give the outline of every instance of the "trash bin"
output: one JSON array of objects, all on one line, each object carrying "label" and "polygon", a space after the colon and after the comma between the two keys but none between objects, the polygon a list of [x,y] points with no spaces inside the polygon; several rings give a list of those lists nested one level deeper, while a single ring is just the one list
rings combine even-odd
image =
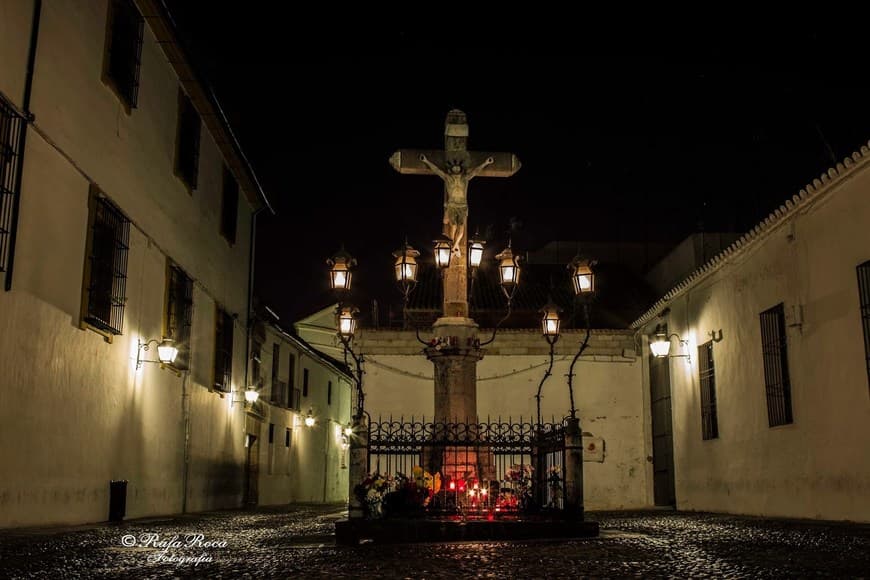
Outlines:
[{"label": "trash bin", "polygon": [[114,522],[119,522],[123,520],[126,514],[127,480],[110,480],[110,494],[109,521]]}]

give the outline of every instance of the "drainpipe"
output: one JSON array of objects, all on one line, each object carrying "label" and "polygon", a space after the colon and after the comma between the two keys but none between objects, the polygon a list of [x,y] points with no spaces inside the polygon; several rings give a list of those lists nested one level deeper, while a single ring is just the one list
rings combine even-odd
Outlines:
[{"label": "drainpipe", "polygon": [[191,420],[191,407],[190,394],[188,390],[188,384],[189,371],[184,371],[182,381],[182,405],[184,432],[183,465],[183,480],[182,513],[187,513],[188,492],[190,459],[190,442]]},{"label": "drainpipe", "polygon": [[[20,153],[17,157],[14,190],[18,193],[13,199],[9,245],[9,257],[5,279],[5,291],[11,291],[12,281],[20,204],[22,177],[24,162],[24,154],[26,146],[27,126],[21,131],[20,142]],[[34,0],[31,34],[24,91],[21,107],[28,125],[33,122],[34,116],[30,110],[30,106],[39,32],[42,0]]]}]

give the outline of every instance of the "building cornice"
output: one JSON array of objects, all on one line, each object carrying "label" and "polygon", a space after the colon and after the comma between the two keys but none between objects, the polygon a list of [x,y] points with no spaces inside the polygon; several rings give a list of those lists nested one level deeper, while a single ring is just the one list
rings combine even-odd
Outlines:
[{"label": "building cornice", "polygon": [[696,270],[668,292],[643,314],[631,324],[631,328],[639,329],[656,317],[669,303],[712,275],[736,258],[756,247],[775,230],[798,214],[831,195],[836,188],[870,164],[870,141],[857,151],[816,178],[774,211],[766,218],[724,250]]}]

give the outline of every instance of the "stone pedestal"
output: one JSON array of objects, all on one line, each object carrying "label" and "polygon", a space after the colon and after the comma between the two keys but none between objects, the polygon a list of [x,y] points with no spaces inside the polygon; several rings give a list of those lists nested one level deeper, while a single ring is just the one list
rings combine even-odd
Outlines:
[{"label": "stone pedestal", "polygon": [[349,518],[364,518],[363,506],[354,493],[354,488],[365,480],[369,472],[368,459],[368,447],[369,427],[365,415],[353,419],[353,433],[350,438],[349,456]]},{"label": "stone pedestal", "polygon": [[[476,365],[485,352],[480,348],[477,334],[478,326],[473,320],[465,317],[454,317],[446,316],[437,320],[433,326],[435,344],[425,349],[426,357],[434,363],[435,373],[434,407],[436,423],[455,423],[468,425],[467,435],[471,440],[477,436],[476,425],[478,421],[476,399]],[[474,478],[483,480],[492,478],[492,458],[487,454],[479,454],[476,446],[470,441],[470,446],[450,447],[426,459],[430,469],[441,472],[446,478]]]},{"label": "stone pedestal", "polygon": [[574,418],[568,420],[565,432],[565,518],[572,520],[583,520],[584,516],[583,461],[583,446],[579,419]]}]

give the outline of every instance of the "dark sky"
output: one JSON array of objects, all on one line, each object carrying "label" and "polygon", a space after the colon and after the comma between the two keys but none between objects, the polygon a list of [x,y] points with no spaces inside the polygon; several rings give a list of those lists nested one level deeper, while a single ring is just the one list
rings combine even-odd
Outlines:
[{"label": "dark sky", "polygon": [[524,166],[512,179],[475,179],[470,188],[471,224],[494,232],[491,247],[502,246],[511,217],[523,223],[514,236],[514,247],[533,250],[551,240],[676,241],[701,227],[709,231],[744,231],[814,177],[870,139],[870,81],[865,67],[850,64],[854,49],[832,33],[704,32],[663,40],[652,33],[627,39],[584,32],[579,38],[513,27],[506,32],[424,31],[405,26],[363,26],[350,33],[297,18],[290,3],[250,3],[245,10],[229,3],[169,0],[169,6],[205,77],[214,87],[278,214],[260,219],[256,285],[258,295],[286,322],[330,303],[324,260],[343,243],[360,261],[355,281],[363,292],[398,302],[399,294],[390,287],[391,253],[405,237],[424,252],[440,228],[442,187],[437,177],[400,176],[389,167],[388,156],[399,147],[441,147],[445,113],[456,106],[469,115],[471,148],[515,152]]}]

